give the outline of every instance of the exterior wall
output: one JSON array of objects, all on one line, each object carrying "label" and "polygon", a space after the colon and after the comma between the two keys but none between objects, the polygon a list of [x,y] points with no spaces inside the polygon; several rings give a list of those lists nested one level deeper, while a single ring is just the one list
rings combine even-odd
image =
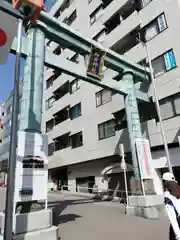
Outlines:
[{"label": "exterior wall", "polygon": [[81,178],[89,176],[94,176],[95,178],[95,183],[98,187],[100,189],[107,190],[108,188],[108,183],[106,179],[105,181],[101,175],[101,173],[106,165],[109,163],[109,165],[111,160],[110,158],[103,161],[98,161],[100,160],[93,162],[87,162],[82,164],[74,165],[68,167],[68,186],[70,191],[76,192],[76,178]]},{"label": "exterior wall", "polygon": [[[49,168],[54,168],[68,165],[70,169],[72,164],[79,163],[84,161],[97,159],[113,155],[119,153],[119,143],[125,144],[125,151],[129,152],[129,142],[127,128],[116,132],[115,136],[99,141],[98,136],[97,125],[113,118],[113,113],[124,108],[123,96],[117,95],[113,95],[111,101],[99,107],[96,107],[95,93],[99,91],[100,88],[81,81],[79,90],[73,94],[67,94],[59,100],[48,110],[44,109],[42,121],[42,131],[45,132],[45,123],[53,117],[56,112],[68,105],[73,106],[77,103],[81,102],[83,115],[73,120],[67,120],[54,127],[52,131],[48,132],[49,144],[56,137],[68,132],[73,134],[83,130],[83,146],[73,149],[70,147],[55,152],[49,159]],[[147,42],[151,55],[151,60],[172,48],[176,58],[177,67],[171,71],[167,72],[156,79],[157,90],[159,99],[162,99],[179,92],[180,77],[180,48],[178,39],[180,38],[179,27],[175,22],[179,22],[180,17],[179,10],[179,1],[157,0],[153,0],[138,13],[135,11],[109,34],[105,36],[105,40],[102,43],[103,46],[108,47],[118,43],[120,39],[139,26],[143,27],[160,14],[164,12],[167,22],[168,28],[149,41]],[[98,18],[94,24],[90,26],[89,20],[89,16],[100,4],[100,0],[93,0],[88,6],[88,1],[84,1],[82,6],[82,0],[74,0],[70,7],[64,11],[57,21],[63,21],[64,18],[70,16],[76,8],[77,10],[77,19],[70,25],[88,37],[94,36],[104,28],[103,24],[127,2],[125,0],[121,1],[117,0],[112,1],[110,5],[105,9],[102,15]],[[155,147],[163,144],[161,137],[159,124],[154,119],[142,125],[144,135],[150,139],[151,146]],[[167,140],[168,143],[178,142],[177,136],[179,135],[179,116],[170,119],[164,120],[164,127]],[[147,53],[141,43],[137,45],[125,53],[124,57],[136,63],[145,58]],[[68,80],[71,82],[74,78],[64,74],[56,79],[51,87],[47,89],[44,88],[44,101],[51,97],[54,91]],[[104,73],[110,78],[114,77],[117,73],[109,70]],[[51,14],[54,14],[61,4],[61,0],[52,9]],[[72,56],[72,52],[68,50],[64,50],[64,56]],[[49,69],[46,73],[45,82],[49,76],[51,71]],[[83,59],[80,63],[83,71],[85,68]],[[148,95],[152,96],[152,90],[150,86]],[[50,48],[52,50],[56,47],[53,43]],[[69,176],[69,182],[75,179]],[[167,112],[171,110],[167,108]],[[166,155],[163,151],[162,155]]]},{"label": "exterior wall", "polygon": [[[0,161],[8,161],[9,155],[9,145],[10,141],[11,127],[11,120],[12,108],[13,92],[11,92],[8,98],[8,99],[3,102],[3,115],[4,113],[3,120],[3,127],[2,140],[2,144],[0,148]],[[20,101],[22,92],[22,81],[20,84],[20,97],[19,101]]]}]

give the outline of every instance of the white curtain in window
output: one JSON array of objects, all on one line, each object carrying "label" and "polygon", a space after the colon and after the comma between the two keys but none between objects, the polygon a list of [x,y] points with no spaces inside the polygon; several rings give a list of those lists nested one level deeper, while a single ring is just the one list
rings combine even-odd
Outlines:
[{"label": "white curtain in window", "polygon": [[101,139],[105,138],[104,131],[104,124],[100,124],[98,127],[99,135],[99,139]]},{"label": "white curtain in window", "polygon": [[107,90],[103,90],[102,93],[102,104],[103,104],[111,100],[111,91]]},{"label": "white curtain in window", "polygon": [[157,77],[162,74],[166,71],[165,68],[164,57],[162,56],[152,61],[152,66],[154,70],[154,74],[156,78]]},{"label": "white curtain in window", "polygon": [[113,136],[115,133],[115,124],[113,120],[108,122],[105,124],[105,136],[108,137]]},{"label": "white curtain in window", "polygon": [[53,97],[49,99],[49,107],[50,109],[53,105],[54,101],[55,101]]},{"label": "white curtain in window", "polygon": [[157,22],[154,22],[154,23],[150,25],[150,26],[146,28],[145,33],[145,37],[146,41],[150,40],[151,39],[158,34],[159,31],[158,28]]},{"label": "white curtain in window", "polygon": [[77,82],[76,81],[72,83],[71,86],[71,91],[72,93],[76,92],[77,88]]},{"label": "white curtain in window", "polygon": [[102,104],[101,97],[101,92],[100,92],[96,94],[96,106],[100,106]]}]

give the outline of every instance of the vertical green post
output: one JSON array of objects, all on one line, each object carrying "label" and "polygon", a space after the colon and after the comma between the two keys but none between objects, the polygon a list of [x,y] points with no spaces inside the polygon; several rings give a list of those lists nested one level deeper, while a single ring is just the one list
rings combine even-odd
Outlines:
[{"label": "vertical green post", "polygon": [[[30,28],[27,32],[27,57],[25,63],[24,76],[21,107],[20,118],[19,130],[28,132],[41,133],[41,125],[42,103],[43,90],[44,70],[45,46],[45,36],[42,30],[37,28]],[[21,213],[25,213],[30,212],[34,202],[28,201],[30,202],[21,202]]]},{"label": "vertical green post", "polygon": [[45,36],[42,30],[37,28],[30,28],[27,32],[27,40],[28,44],[27,49],[27,57],[25,63],[24,75],[23,90],[22,103],[21,107],[20,124],[19,129],[23,131],[34,132],[41,133],[41,122],[42,104],[43,84],[44,72],[45,42]]},{"label": "vertical green post", "polygon": [[127,119],[128,129],[130,142],[132,158],[134,171],[135,177],[137,180],[141,180],[140,174],[139,165],[137,157],[136,150],[135,142],[136,138],[142,138],[142,134],[140,120],[139,115],[137,102],[135,88],[134,80],[134,76],[132,72],[125,72],[123,75],[122,81],[126,83],[128,86],[128,95],[125,96],[125,107]]}]

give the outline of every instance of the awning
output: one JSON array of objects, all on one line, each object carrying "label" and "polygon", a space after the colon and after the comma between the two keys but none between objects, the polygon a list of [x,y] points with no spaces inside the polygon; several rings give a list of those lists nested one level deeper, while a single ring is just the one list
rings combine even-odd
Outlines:
[{"label": "awning", "polygon": [[[101,171],[101,175],[104,176],[102,175],[106,175],[110,174],[123,172],[123,170],[120,166],[120,162],[116,163],[110,165],[106,167]],[[132,165],[126,163],[126,167],[127,167],[126,171],[133,171],[133,169]]]}]

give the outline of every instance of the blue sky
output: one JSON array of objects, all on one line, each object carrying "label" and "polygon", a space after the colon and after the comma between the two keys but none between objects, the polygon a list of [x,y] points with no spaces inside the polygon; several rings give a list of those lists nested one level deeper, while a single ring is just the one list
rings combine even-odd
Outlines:
[{"label": "blue sky", "polygon": [[[1,86],[0,89],[0,101],[2,101],[8,98],[10,92],[13,88],[14,78],[14,73],[15,59],[15,55],[9,54],[7,63],[4,65],[0,65]],[[56,0],[47,0],[45,5],[47,9],[50,9],[52,5],[53,5]],[[23,77],[24,67],[24,61],[25,60],[21,59],[21,77]]]}]

